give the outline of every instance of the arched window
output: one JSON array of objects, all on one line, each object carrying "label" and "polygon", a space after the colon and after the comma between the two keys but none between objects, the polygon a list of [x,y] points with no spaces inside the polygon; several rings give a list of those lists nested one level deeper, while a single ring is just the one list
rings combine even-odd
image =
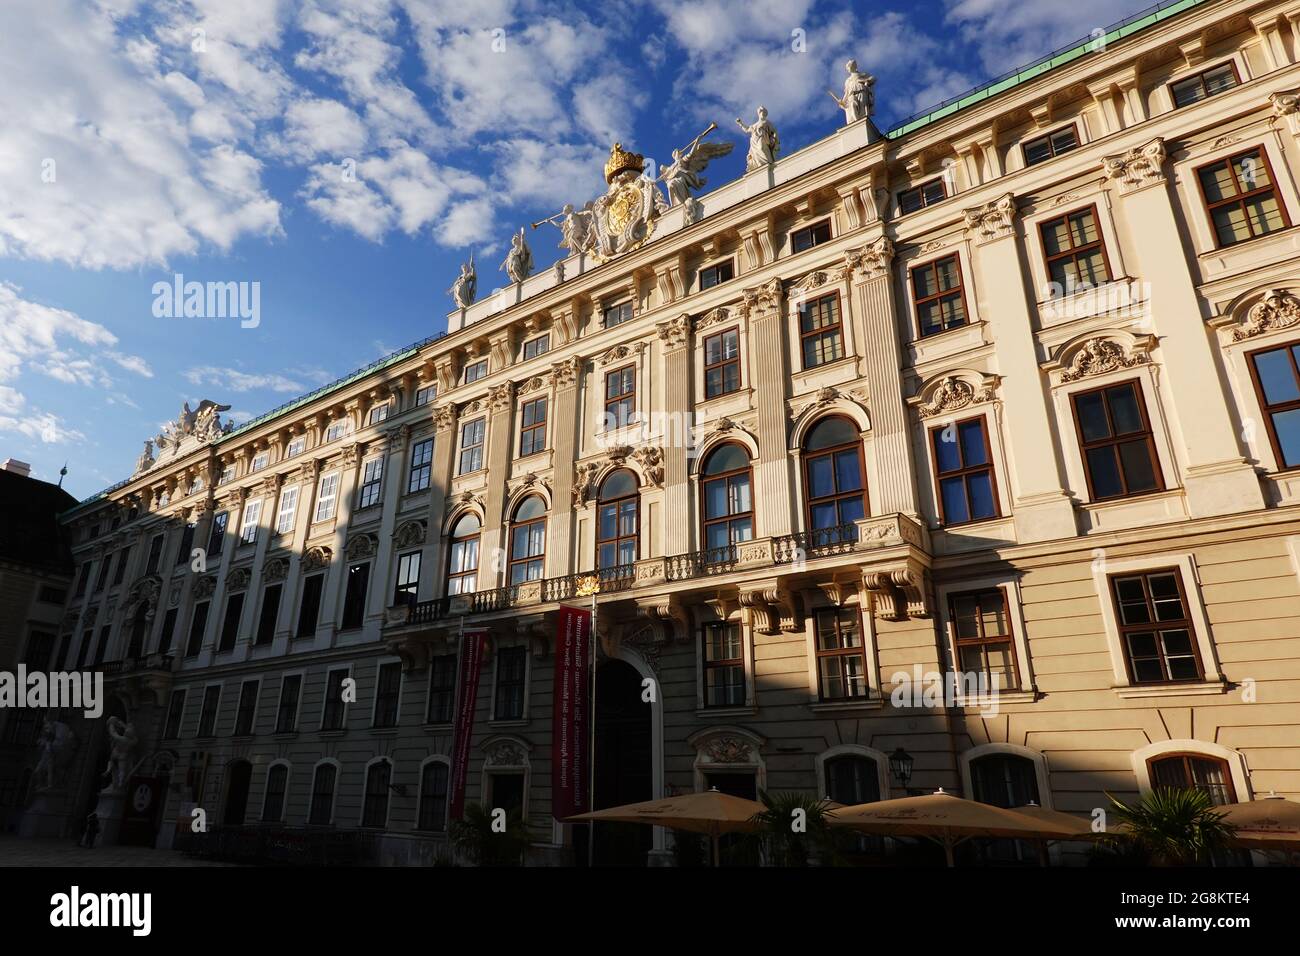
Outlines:
[{"label": "arched window", "polygon": [[597,570],[631,566],[639,557],[639,500],[637,479],[631,471],[621,469],[613,472],[601,483],[598,497]]},{"label": "arched window", "polygon": [[745,448],[735,443],[729,443],[716,448],[706,459],[701,470],[702,478],[703,520],[702,535],[704,548],[711,552],[725,552],[729,557],[732,544],[753,539],[752,473],[749,455]]},{"label": "arched window", "polygon": [[272,765],[268,770],[261,818],[262,822],[283,822],[283,814],[288,778],[288,767],[283,763]]},{"label": "arched window", "polygon": [[826,760],[824,765],[825,773],[825,791],[827,798],[847,806],[877,801],[881,799],[878,768],[875,761],[867,757],[858,755],[845,755]]},{"label": "arched window", "polygon": [[546,505],[539,496],[531,495],[517,506],[511,525],[510,544],[509,584],[514,585],[529,581],[538,580],[542,577],[546,530]]},{"label": "arched window", "polygon": [[367,768],[361,825],[365,827],[384,827],[387,821],[389,801],[389,787],[391,779],[392,763],[386,759],[379,759]]},{"label": "arched window", "polygon": [[1227,761],[1209,755],[1190,753],[1181,753],[1162,756],[1149,761],[1148,765],[1152,787],[1156,789],[1169,788],[1196,789],[1203,791],[1215,806],[1237,802]]},{"label": "arched window", "polygon": [[481,524],[477,516],[468,512],[458,520],[452,530],[450,542],[446,594],[453,595],[475,592],[477,586],[477,575],[479,556],[479,536]]},{"label": "arched window", "polygon": [[332,763],[321,763],[314,770],[311,800],[308,819],[308,823],[314,825],[327,825],[332,822],[335,785],[337,776],[337,766]]},{"label": "arched window", "polygon": [[441,832],[446,828],[449,774],[448,765],[440,761],[432,760],[424,765],[421,776],[420,802],[417,829],[421,830]]},{"label": "arched window", "polygon": [[856,540],[855,522],[866,516],[866,483],[861,439],[857,427],[848,419],[841,416],[831,416],[821,420],[809,430],[803,444],[807,517],[811,546],[838,543],[845,540]]},{"label": "arched window", "polygon": [[999,753],[976,758],[969,763],[974,799],[980,802],[1004,808],[1012,808],[1026,805],[1031,802],[1041,805],[1036,768],[1031,759],[1013,754]]}]

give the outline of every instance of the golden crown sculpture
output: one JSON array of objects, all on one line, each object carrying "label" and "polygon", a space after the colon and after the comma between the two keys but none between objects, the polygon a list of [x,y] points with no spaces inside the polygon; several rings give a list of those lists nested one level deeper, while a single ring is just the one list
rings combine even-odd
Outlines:
[{"label": "golden crown sculpture", "polygon": [[620,143],[616,142],[611,148],[609,157],[604,169],[606,181],[610,183],[622,172],[630,170],[640,173],[644,170],[644,158],[642,154],[633,153],[623,150]]}]

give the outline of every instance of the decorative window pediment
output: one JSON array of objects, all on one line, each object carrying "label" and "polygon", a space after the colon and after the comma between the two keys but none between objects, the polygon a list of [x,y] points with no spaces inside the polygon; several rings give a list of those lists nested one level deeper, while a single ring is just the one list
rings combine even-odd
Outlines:
[{"label": "decorative window pediment", "polygon": [[1149,352],[1155,343],[1152,335],[1136,335],[1120,329],[1085,334],[1071,340],[1058,348],[1050,362],[1042,366],[1053,378],[1055,384],[1065,384],[1114,371],[1144,365],[1149,362]]},{"label": "decorative window pediment", "polygon": [[929,418],[958,411],[967,407],[994,401],[1001,377],[971,369],[959,369],[932,377],[923,383],[914,396],[908,399],[908,403],[916,408],[921,418]]}]

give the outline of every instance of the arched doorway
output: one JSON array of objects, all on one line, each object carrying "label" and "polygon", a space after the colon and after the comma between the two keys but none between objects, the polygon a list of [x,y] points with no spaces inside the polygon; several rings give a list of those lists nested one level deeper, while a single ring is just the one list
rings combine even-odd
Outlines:
[{"label": "arched doorway", "polygon": [[225,808],[222,821],[226,825],[242,825],[245,821],[251,781],[252,767],[251,763],[245,760],[237,760],[231,762],[228,768]]},{"label": "arched doorway", "polygon": [[[594,809],[600,809],[653,799],[652,752],[652,705],[642,701],[642,677],[635,667],[622,660],[606,660],[598,666],[595,710]],[[634,824],[596,824],[594,862],[598,865],[644,866],[652,845],[653,827]]]}]

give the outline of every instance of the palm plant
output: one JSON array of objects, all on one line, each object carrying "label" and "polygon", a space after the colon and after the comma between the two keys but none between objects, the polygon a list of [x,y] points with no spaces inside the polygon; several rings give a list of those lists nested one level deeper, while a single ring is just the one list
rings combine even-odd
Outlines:
[{"label": "palm plant", "polygon": [[1139,858],[1145,857],[1155,865],[1184,866],[1208,864],[1213,856],[1228,849],[1235,830],[1215,808],[1208,795],[1203,790],[1192,788],[1159,788],[1148,793],[1135,805],[1129,806],[1108,793],[1114,812],[1123,828],[1119,833],[1119,839],[1128,843]]},{"label": "palm plant", "polygon": [[463,818],[452,822],[450,830],[450,841],[456,851],[474,865],[485,866],[521,866],[524,852],[529,842],[529,833],[526,825],[518,813],[508,813],[505,828],[501,833],[494,830],[493,810],[481,803],[470,803],[465,806]]},{"label": "palm plant", "polygon": [[837,860],[835,835],[826,822],[826,814],[831,801],[798,792],[780,792],[773,794],[761,790],[758,796],[766,809],[754,815],[754,822],[762,824],[764,829],[758,836],[766,859],[774,866],[807,867],[814,854]]}]

